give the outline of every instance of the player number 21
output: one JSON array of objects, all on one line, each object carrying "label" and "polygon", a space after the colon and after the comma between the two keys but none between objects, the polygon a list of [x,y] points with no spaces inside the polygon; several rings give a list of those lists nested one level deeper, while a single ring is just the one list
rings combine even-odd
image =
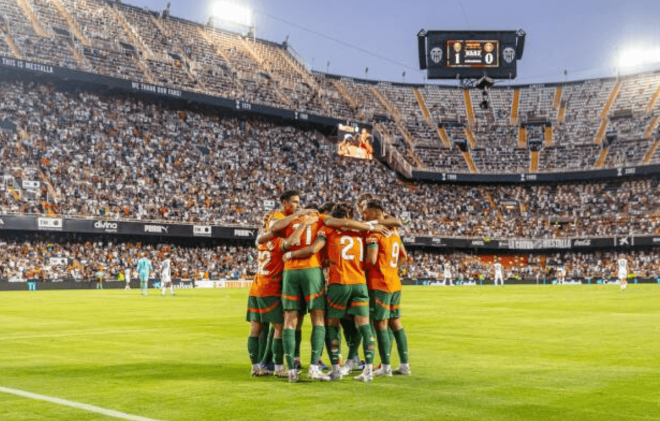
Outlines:
[{"label": "player number 21", "polygon": [[[354,237],[344,236],[340,238],[340,244],[345,246],[341,252],[341,256],[343,260],[348,261],[353,260],[355,256],[349,254],[350,250],[354,247]],[[362,238],[357,238],[359,245],[360,249],[359,254],[359,261],[362,262],[363,260],[363,243]]]}]

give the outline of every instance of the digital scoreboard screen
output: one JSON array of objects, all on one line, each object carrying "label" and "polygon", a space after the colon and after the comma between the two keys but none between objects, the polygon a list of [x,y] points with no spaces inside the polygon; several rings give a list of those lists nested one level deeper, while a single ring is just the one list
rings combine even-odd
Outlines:
[{"label": "digital scoreboard screen", "polygon": [[515,31],[428,31],[422,30],[418,35],[418,42],[420,69],[427,69],[427,79],[476,79],[486,76],[495,79],[514,79],[517,75],[517,61],[522,58],[524,47],[525,34],[523,30]]},{"label": "digital scoreboard screen", "polygon": [[448,40],[446,43],[446,54],[447,66],[452,67],[499,67],[499,41],[493,40]]}]

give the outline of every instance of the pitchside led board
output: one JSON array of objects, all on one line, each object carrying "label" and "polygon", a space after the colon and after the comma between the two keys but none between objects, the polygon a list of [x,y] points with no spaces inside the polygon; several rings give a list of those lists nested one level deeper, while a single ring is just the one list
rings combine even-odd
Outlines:
[{"label": "pitchside led board", "polygon": [[521,59],[524,50],[525,32],[521,30],[515,31],[428,31],[422,30],[418,34],[420,69],[427,69],[427,79],[476,79],[486,76],[495,79],[515,79],[517,74],[517,61]]}]

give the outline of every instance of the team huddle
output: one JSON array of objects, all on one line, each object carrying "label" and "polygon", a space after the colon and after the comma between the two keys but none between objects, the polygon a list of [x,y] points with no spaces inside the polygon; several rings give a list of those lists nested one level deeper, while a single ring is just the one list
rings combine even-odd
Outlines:
[{"label": "team huddle", "polygon": [[[406,334],[400,320],[401,283],[397,269],[409,259],[397,231],[400,221],[388,216],[382,203],[370,195],[362,195],[356,205],[365,223],[353,219],[353,206],[342,203],[327,203],[320,207],[311,205],[299,211],[300,195],[295,191],[287,191],[280,196],[281,209],[266,215],[257,243],[259,254],[259,267],[248,297],[247,321],[251,323],[248,351],[252,364],[252,376],[274,375],[295,382],[299,380],[301,328],[304,316],[309,312],[312,324],[311,341],[311,361],[308,374],[311,379],[323,381],[339,380],[361,366],[357,358],[360,342],[363,346],[364,358],[363,371],[354,379],[369,382],[375,376],[410,375]],[[390,352],[395,340],[402,366],[394,371],[390,364]],[[332,367],[328,373],[324,373],[321,355],[325,345]],[[341,329],[344,334],[349,350],[345,364],[341,355]],[[379,370],[373,368],[376,341],[381,362]],[[272,370],[267,366],[270,359],[274,362]]]}]

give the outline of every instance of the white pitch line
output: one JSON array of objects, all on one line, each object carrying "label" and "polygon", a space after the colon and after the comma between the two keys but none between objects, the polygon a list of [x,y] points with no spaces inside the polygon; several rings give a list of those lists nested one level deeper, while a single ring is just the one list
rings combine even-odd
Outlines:
[{"label": "white pitch line", "polygon": [[0,386],[0,392],[11,394],[31,399],[49,402],[82,410],[121,419],[136,421],[160,421],[153,419],[124,413],[118,411],[110,410],[92,405],[41,395],[32,393],[16,389],[8,388]]},{"label": "white pitch line", "polygon": [[5,341],[25,339],[55,338],[63,337],[80,336],[95,335],[118,334],[125,334],[145,332],[145,331],[162,330],[159,328],[151,328],[147,329],[123,330],[107,330],[103,331],[81,332],[70,333],[50,335],[38,335],[22,336],[8,337],[0,338],[0,341]]}]

